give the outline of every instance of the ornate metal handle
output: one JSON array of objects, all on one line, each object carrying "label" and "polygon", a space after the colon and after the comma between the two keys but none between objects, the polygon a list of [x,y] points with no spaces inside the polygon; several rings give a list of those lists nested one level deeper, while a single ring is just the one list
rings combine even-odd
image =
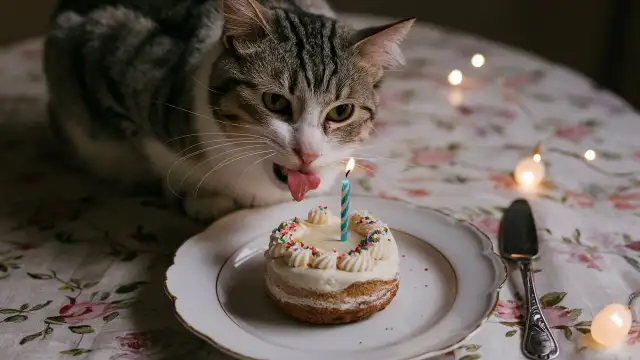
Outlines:
[{"label": "ornate metal handle", "polygon": [[527,308],[524,332],[524,338],[522,344],[522,352],[528,359],[537,360],[548,360],[556,358],[559,354],[559,349],[558,344],[551,331],[542,313],[535,288],[533,278],[532,263],[521,263],[520,267],[524,283],[526,307]]}]

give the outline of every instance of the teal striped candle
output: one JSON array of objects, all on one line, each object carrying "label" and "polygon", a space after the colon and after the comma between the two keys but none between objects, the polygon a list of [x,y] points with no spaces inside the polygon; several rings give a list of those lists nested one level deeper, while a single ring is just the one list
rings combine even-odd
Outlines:
[{"label": "teal striped candle", "polygon": [[345,243],[348,239],[348,226],[349,218],[350,196],[350,192],[351,188],[350,184],[348,180],[348,176],[351,171],[355,165],[355,161],[352,157],[347,164],[346,168],[345,179],[341,182],[342,187],[341,196],[341,234],[340,241]]},{"label": "teal striped candle", "polygon": [[349,199],[351,187],[348,179],[344,179],[342,182],[341,210],[341,242],[346,242],[348,238],[348,229],[349,213],[350,199]]}]

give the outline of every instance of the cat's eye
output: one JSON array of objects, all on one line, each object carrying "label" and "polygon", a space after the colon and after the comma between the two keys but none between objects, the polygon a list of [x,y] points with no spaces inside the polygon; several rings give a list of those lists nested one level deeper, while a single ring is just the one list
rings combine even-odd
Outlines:
[{"label": "cat's eye", "polygon": [[278,113],[288,112],[290,108],[290,103],[288,99],[281,95],[274,93],[267,93],[267,92],[263,94],[263,102],[265,106],[268,110],[273,112]]},{"label": "cat's eye", "polygon": [[335,107],[330,110],[327,115],[326,119],[333,122],[343,122],[349,120],[352,116],[354,112],[355,108],[353,104],[343,104]]}]

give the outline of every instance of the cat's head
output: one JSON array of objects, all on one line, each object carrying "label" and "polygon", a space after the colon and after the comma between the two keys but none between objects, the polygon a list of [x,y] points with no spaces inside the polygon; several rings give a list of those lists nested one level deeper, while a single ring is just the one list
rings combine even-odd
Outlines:
[{"label": "cat's head", "polygon": [[[352,151],[370,135],[378,106],[378,90],[385,70],[403,62],[399,44],[407,34],[414,20],[410,19],[379,27],[355,30],[333,19],[296,10],[265,7],[254,0],[225,0],[223,8],[224,22],[221,41],[224,45],[224,51],[214,66],[210,80],[209,102],[215,117],[224,122],[220,124],[222,131],[235,134],[244,133],[268,138],[270,142],[264,146],[277,152],[264,161],[271,163],[273,182],[285,190],[287,183],[294,198],[299,199],[306,191],[315,189],[321,181],[330,181],[343,166]],[[267,154],[263,153],[255,161]]]}]

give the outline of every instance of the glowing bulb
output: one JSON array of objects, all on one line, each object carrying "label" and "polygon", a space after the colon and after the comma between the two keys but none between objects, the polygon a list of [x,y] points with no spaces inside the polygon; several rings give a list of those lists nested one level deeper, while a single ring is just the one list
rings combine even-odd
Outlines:
[{"label": "glowing bulb", "polygon": [[463,104],[463,92],[458,89],[451,89],[453,90],[449,92],[448,97],[449,102],[452,106],[457,107]]},{"label": "glowing bulb", "polygon": [[451,72],[448,77],[448,81],[450,84],[455,86],[460,85],[463,79],[463,75],[461,71],[457,69],[456,69],[452,71]]},{"label": "glowing bulb", "polygon": [[478,68],[482,67],[485,63],[486,61],[485,57],[481,54],[477,53],[472,56],[471,61],[472,66]]},{"label": "glowing bulb", "polygon": [[539,163],[541,160],[541,155],[539,153],[535,153],[537,154],[534,154],[532,158],[534,162]]},{"label": "glowing bulb", "polygon": [[534,154],[534,157],[522,159],[517,165],[514,172],[514,177],[517,183],[523,186],[528,188],[535,187],[543,181],[545,174],[545,169],[544,164],[540,161],[541,157],[537,162]]},{"label": "glowing bulb", "polygon": [[605,346],[610,347],[616,346],[626,339],[632,324],[632,315],[629,307],[619,304],[611,304],[602,309],[593,319],[591,329],[591,335],[595,341]]},{"label": "glowing bulb", "polygon": [[591,161],[595,159],[596,157],[596,153],[594,150],[588,149],[584,154],[585,159],[589,161]]}]

